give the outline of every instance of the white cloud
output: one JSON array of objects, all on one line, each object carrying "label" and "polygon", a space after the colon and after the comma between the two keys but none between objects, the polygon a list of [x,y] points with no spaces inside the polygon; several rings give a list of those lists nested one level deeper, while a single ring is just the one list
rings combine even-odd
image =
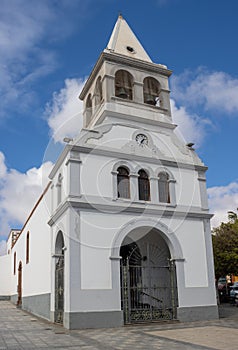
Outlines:
[{"label": "white cloud", "polygon": [[225,186],[215,186],[208,189],[209,203],[210,211],[215,214],[211,222],[213,227],[219,226],[221,222],[228,222],[227,213],[228,211],[232,211],[236,212],[238,205],[238,182],[233,182]]},{"label": "white cloud", "polygon": [[78,134],[82,126],[83,119],[82,114],[83,106],[82,101],[80,101],[78,97],[84,85],[84,81],[75,79],[65,79],[65,87],[58,92],[54,92],[52,99],[52,101],[47,104],[45,113],[53,138],[55,142],[62,141],[65,136],[73,137]]},{"label": "white cloud", "polygon": [[174,100],[171,100],[171,107],[173,119],[174,123],[178,125],[176,129],[177,134],[178,134],[187,142],[192,142],[196,144],[196,147],[199,147],[203,141],[207,131],[207,127],[211,125],[211,123],[209,120],[195,114],[189,113],[184,106],[177,107]]},{"label": "white cloud", "polygon": [[7,169],[4,160],[4,155],[0,151],[0,169],[2,168],[6,170],[1,178],[0,187],[0,236],[7,236],[12,225],[22,225],[26,220],[38,198],[43,191],[48,181],[48,175],[52,167],[52,163],[48,162],[43,164],[38,168],[31,168],[25,173],[21,173],[14,169]]},{"label": "white cloud", "polygon": [[180,75],[172,77],[172,86],[173,96],[177,102],[193,107],[196,106],[200,106],[207,110],[214,110],[232,114],[238,112],[238,79],[232,77],[228,74],[224,72],[211,72],[201,66],[195,71],[185,71]]},{"label": "white cloud", "polygon": [[7,251],[7,247],[6,240],[1,240],[0,243],[0,256],[5,255]]}]

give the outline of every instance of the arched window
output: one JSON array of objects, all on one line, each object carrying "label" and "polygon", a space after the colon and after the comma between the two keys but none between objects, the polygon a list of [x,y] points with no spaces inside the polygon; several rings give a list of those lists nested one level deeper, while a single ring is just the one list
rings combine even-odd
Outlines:
[{"label": "arched window", "polygon": [[115,75],[115,96],[120,98],[132,100],[133,99],[133,95],[132,91],[133,87],[133,79],[132,75],[128,72],[124,70],[118,70]]},{"label": "arched window", "polygon": [[87,127],[90,122],[92,114],[92,99],[91,94],[89,94],[86,101],[86,125]]},{"label": "arched window", "polygon": [[148,176],[148,175],[145,170],[141,169],[140,171],[139,169],[138,176],[139,174],[138,181],[139,199],[140,200],[149,201],[150,199],[150,182]]},{"label": "arched window", "polygon": [[154,78],[150,77],[146,77],[143,83],[144,103],[156,106],[156,105],[159,106],[160,104],[160,83]]},{"label": "arched window", "polygon": [[95,88],[95,93],[94,91],[95,97],[95,106],[99,105],[101,103],[102,99],[102,88],[101,77],[98,77]]},{"label": "arched window", "polygon": [[29,263],[29,231],[27,232],[26,241],[26,263]]},{"label": "arched window", "polygon": [[57,191],[57,205],[59,205],[61,203],[62,199],[62,180],[63,178],[61,174],[59,174],[57,184],[56,183]]},{"label": "arched window", "polygon": [[159,201],[165,203],[170,203],[170,199],[169,182],[169,176],[166,172],[162,172],[158,175],[159,178],[158,182],[159,190]]},{"label": "arched window", "polygon": [[117,170],[118,174],[117,175],[117,186],[118,198],[130,198],[130,186],[129,171],[124,167],[119,167]]}]

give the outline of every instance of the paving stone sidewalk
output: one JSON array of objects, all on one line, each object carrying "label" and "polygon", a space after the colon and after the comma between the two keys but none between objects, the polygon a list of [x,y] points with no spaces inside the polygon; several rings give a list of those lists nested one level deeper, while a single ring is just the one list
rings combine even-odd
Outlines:
[{"label": "paving stone sidewalk", "polygon": [[221,319],[213,321],[185,323],[176,322],[170,323],[155,323],[148,325],[125,326],[120,328],[102,329],[94,329],[71,331],[67,330],[62,327],[38,318],[17,308],[8,301],[0,301],[0,350],[7,349],[58,349],[107,350],[124,349],[128,350],[132,349],[186,350],[190,350],[194,349],[201,350],[231,350],[238,349],[238,308],[230,305],[226,304],[220,306]]}]

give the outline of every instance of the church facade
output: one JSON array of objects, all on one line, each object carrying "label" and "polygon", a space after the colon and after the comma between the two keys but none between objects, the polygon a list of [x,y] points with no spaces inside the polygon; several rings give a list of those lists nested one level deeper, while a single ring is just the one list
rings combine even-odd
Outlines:
[{"label": "church facade", "polygon": [[8,254],[0,258],[0,295],[10,299],[20,307],[54,322],[62,323],[66,328],[72,329],[94,327],[114,327],[139,322],[174,319],[184,321],[218,319],[210,225],[211,216],[208,209],[205,172],[207,168],[196,154],[191,144],[186,145],[176,134],[171,114],[168,79],[172,72],[164,65],[153,63],[125,20],[119,15],[106,49],[100,55],[80,95],[84,103],[84,125],[77,138],[69,141],[49,176],[49,184],[34,208],[21,231],[11,230],[8,241]]}]

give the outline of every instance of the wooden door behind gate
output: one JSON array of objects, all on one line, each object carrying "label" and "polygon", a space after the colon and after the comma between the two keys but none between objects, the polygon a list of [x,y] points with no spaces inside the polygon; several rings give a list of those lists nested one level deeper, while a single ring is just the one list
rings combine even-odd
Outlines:
[{"label": "wooden door behind gate", "polygon": [[18,296],[17,303],[17,307],[21,307],[22,305],[22,262],[19,263],[18,272],[18,284],[17,288]]}]

